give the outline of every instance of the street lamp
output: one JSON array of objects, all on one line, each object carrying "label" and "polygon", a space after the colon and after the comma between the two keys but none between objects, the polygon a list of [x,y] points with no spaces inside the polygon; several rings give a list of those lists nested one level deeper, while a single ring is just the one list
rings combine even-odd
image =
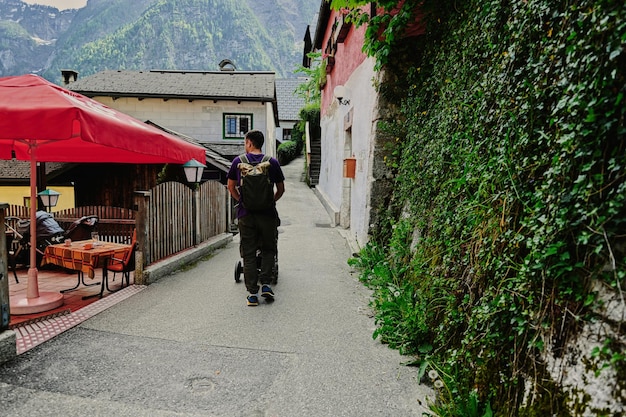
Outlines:
[{"label": "street lamp", "polygon": [[[190,183],[196,184],[201,182],[203,170],[207,166],[194,159],[192,159],[183,165],[183,167],[187,181]],[[200,204],[200,197],[198,187],[194,185],[193,190],[193,202],[192,206],[194,223],[194,234],[193,241],[195,247],[200,241],[200,212],[199,208]]]},{"label": "street lamp", "polygon": [[47,189],[43,191],[42,191],[37,194],[41,199],[44,206],[48,209],[57,205],[59,197],[61,194],[51,189]]},{"label": "street lamp", "polygon": [[206,166],[194,159],[189,160],[191,161],[186,162],[183,166],[186,178],[189,183],[197,183],[201,182],[203,171]]}]

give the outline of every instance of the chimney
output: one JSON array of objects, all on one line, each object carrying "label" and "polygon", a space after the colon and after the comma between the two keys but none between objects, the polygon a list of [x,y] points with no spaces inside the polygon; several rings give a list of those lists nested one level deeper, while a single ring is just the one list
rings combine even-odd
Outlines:
[{"label": "chimney", "polygon": [[223,59],[219,64],[219,67],[221,71],[236,71],[236,68],[234,64],[231,60],[227,59]]},{"label": "chimney", "polygon": [[61,72],[63,80],[63,85],[68,85],[77,80],[78,76],[78,72],[73,70],[61,70]]}]

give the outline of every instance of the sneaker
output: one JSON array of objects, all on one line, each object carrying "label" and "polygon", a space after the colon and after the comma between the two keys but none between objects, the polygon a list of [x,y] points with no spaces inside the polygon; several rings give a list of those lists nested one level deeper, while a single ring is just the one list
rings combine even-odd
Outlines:
[{"label": "sneaker", "polygon": [[250,306],[258,306],[259,303],[257,295],[249,295],[247,298],[247,305]]},{"label": "sneaker", "polygon": [[270,286],[268,285],[263,285],[261,291],[261,296],[265,298],[267,300],[266,301],[270,302],[274,300],[274,294]]}]

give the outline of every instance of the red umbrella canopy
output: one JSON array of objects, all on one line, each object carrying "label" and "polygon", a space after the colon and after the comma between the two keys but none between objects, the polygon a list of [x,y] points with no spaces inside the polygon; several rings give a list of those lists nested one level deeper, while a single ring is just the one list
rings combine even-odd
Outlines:
[{"label": "red umbrella canopy", "polygon": [[0,159],[11,159],[11,151],[15,151],[15,157],[20,160],[34,160],[44,162],[77,162],[146,163],[164,163],[183,164],[192,159],[205,163],[205,148],[169,134],[84,96],[67,90],[35,75],[0,78]]}]

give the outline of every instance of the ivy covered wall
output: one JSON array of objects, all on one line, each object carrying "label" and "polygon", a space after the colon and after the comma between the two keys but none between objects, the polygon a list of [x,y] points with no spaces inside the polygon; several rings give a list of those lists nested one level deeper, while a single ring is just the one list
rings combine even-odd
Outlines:
[{"label": "ivy covered wall", "polygon": [[377,215],[377,230],[370,243],[352,263],[362,270],[362,280],[373,288],[378,327],[374,335],[404,353],[419,355],[417,363],[430,375],[441,395],[431,408],[438,415],[461,416],[482,415],[515,416],[623,415],[626,404],[626,327],[625,323],[626,233],[626,6],[622,0],[465,0],[423,1],[428,33],[414,43],[421,57],[398,82],[407,85],[399,114],[380,126],[387,133],[385,161],[395,178],[388,206]]}]

